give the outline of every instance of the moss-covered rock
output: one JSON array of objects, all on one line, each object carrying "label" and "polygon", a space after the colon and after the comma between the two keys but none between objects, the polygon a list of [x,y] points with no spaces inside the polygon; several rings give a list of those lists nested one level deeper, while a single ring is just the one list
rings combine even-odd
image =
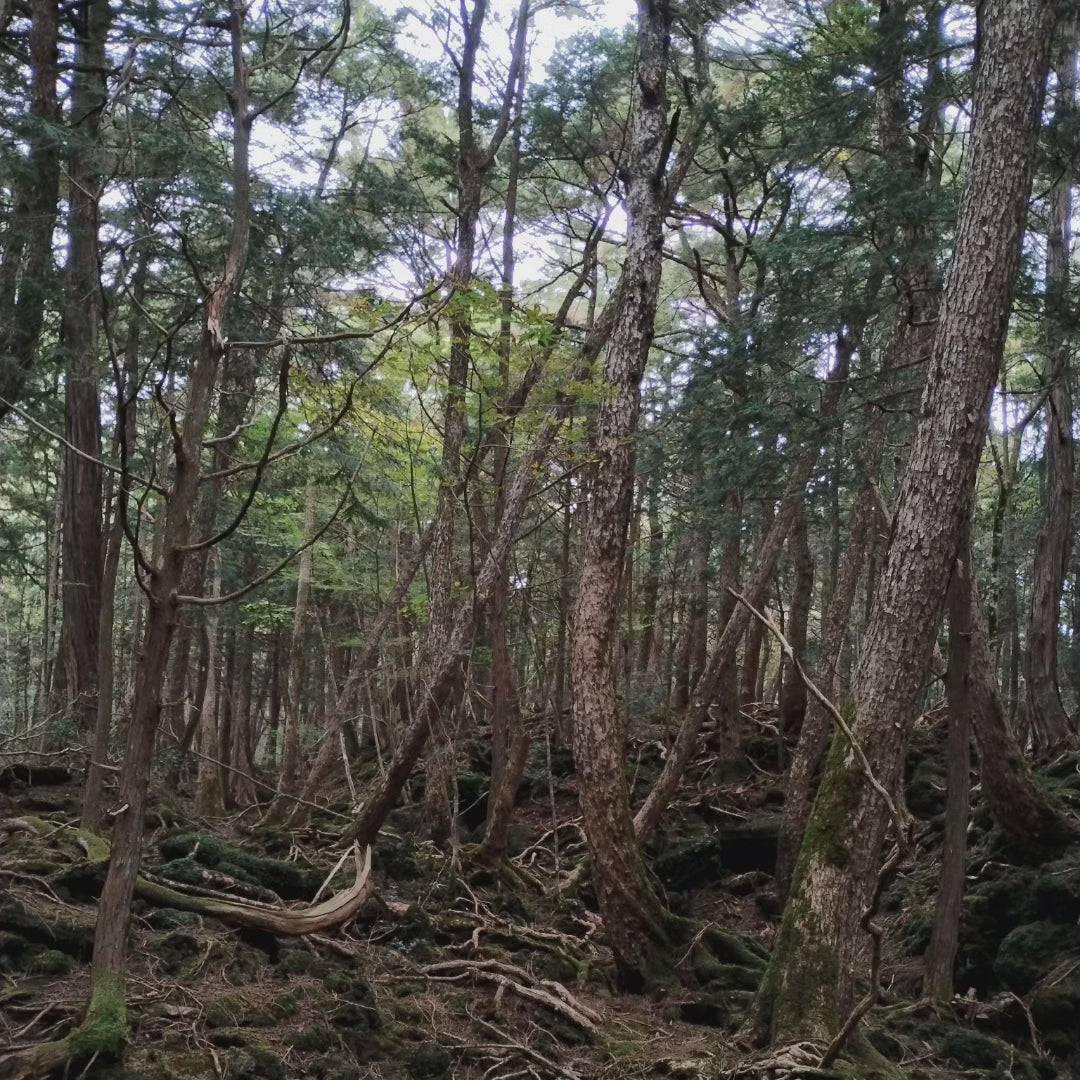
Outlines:
[{"label": "moss-covered rock", "polygon": [[718,882],[723,874],[723,866],[720,837],[716,830],[708,830],[667,844],[652,861],[653,871],[666,888],[678,891],[693,889]]},{"label": "moss-covered rock", "polygon": [[[0,901],[0,926],[4,935],[0,942],[0,957],[20,955],[25,951],[25,946],[36,945],[59,951],[80,961],[89,961],[93,949],[94,929],[89,926],[80,926],[63,920],[47,921],[28,911],[15,900]],[[26,944],[20,947],[19,940]]]},{"label": "moss-covered rock", "polygon": [[994,964],[994,972],[1008,990],[1021,994],[1026,993],[1060,960],[1072,953],[1080,952],[1080,927],[1047,922],[1035,922],[1019,926],[1009,932],[1001,942]]},{"label": "moss-covered rock", "polygon": [[964,1068],[994,1069],[1008,1061],[1010,1048],[998,1040],[974,1031],[959,1028],[955,1028],[946,1034],[942,1042],[942,1057],[952,1061]]},{"label": "moss-covered rock", "polygon": [[429,1044],[411,1049],[405,1054],[404,1063],[408,1075],[414,1080],[440,1080],[451,1075],[452,1060],[450,1054],[443,1048]]}]

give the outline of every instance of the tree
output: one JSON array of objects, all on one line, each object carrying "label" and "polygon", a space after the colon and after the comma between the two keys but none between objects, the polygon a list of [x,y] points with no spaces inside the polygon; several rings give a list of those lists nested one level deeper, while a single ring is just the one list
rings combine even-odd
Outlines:
[{"label": "tree", "polygon": [[[891,794],[897,790],[905,747],[942,612],[944,596],[970,510],[994,381],[1002,358],[1030,190],[1054,17],[1051,4],[993,0],[982,9],[970,161],[920,415],[896,507],[888,554],[856,672],[854,689],[855,733],[878,785]],[[775,1039],[835,1037],[852,1005],[862,949],[861,917],[880,870],[880,853],[890,822],[851,745],[837,738],[808,825],[770,969],[758,997],[758,1024]]]}]

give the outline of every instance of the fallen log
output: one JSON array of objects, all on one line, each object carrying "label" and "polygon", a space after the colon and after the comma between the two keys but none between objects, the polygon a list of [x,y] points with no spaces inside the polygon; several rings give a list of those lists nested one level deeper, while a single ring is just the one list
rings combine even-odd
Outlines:
[{"label": "fallen log", "polygon": [[[373,894],[374,886],[371,876],[371,847],[367,847],[362,861],[358,845],[353,844],[355,880],[350,888],[320,903],[303,909],[275,908],[249,902],[185,893],[140,874],[136,879],[135,896],[154,904],[218,918],[233,925],[267,931],[282,936],[298,936],[322,932],[342,925],[354,917]],[[85,830],[66,825],[60,827],[82,846],[90,863],[106,863],[110,854],[110,846],[107,840]],[[54,831],[57,827],[32,816],[6,820],[0,826],[2,832],[25,831],[42,836]]]}]

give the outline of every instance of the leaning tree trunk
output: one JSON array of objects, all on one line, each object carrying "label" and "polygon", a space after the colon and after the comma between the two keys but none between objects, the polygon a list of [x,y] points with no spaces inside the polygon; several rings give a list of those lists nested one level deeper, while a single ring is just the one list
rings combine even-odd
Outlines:
[{"label": "leaning tree trunk", "polygon": [[[1069,302],[1072,190],[1071,162],[1056,165],[1057,176],[1048,194],[1049,210],[1047,230],[1046,305],[1047,381],[1051,387],[1046,406],[1047,417],[1044,516],[1036,544],[1028,637],[1027,719],[1039,748],[1050,756],[1076,740],[1061,699],[1058,672],[1058,645],[1062,592],[1070,555],[1071,539],[1070,525],[1073,479],[1072,401],[1071,397],[1068,328],[1072,319]],[[1070,36],[1056,65],[1055,122],[1064,129],[1075,111],[1077,50],[1072,42],[1073,26],[1064,28]]]},{"label": "leaning tree trunk", "polygon": [[[904,751],[930,661],[947,585],[969,515],[994,381],[1001,362],[1023,236],[1054,18],[1050,0],[986,0],[981,16],[982,46],[977,60],[970,162],[920,416],[895,511],[893,535],[857,668],[854,686],[855,734],[880,785],[894,793],[902,779]],[[807,829],[780,933],[757,1001],[757,1031],[776,1040],[811,1037],[832,1040],[851,1008],[865,939],[860,920],[878,875],[889,816],[846,740],[836,740]]]}]

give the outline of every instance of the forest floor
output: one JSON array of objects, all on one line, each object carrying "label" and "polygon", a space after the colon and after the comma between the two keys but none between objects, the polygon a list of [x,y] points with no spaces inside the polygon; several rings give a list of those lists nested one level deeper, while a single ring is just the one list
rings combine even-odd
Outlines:
[{"label": "forest floor", "polygon": [[[882,1000],[861,1027],[859,1060],[819,1070],[813,1046],[753,1054],[737,1038],[761,968],[691,947],[676,961],[669,991],[649,998],[619,994],[586,876],[573,888],[559,888],[584,858],[572,773],[566,754],[546,755],[525,778],[509,864],[496,870],[473,863],[468,832],[450,856],[419,838],[416,806],[396,811],[373,856],[377,894],[349,926],[299,939],[233,928],[215,919],[136,901],[129,974],[131,1043],[122,1064],[97,1061],[70,1074],[121,1080],[355,1080],[359,1078],[593,1080],[629,1078],[849,1077],[994,1077],[1025,1080],[1080,1077],[1080,849],[1034,864],[1004,849],[977,797],[954,1003],[933,1008],[918,1000],[922,953],[928,940],[944,797],[942,748],[931,730],[917,733],[909,765],[908,801],[919,820],[919,857],[899,873],[885,896],[886,948]],[[0,770],[0,1050],[58,1037],[73,1026],[85,1001],[101,865],[90,863],[74,829],[80,789],[63,766]],[[778,744],[763,737],[736,754],[707,743],[649,864],[676,912],[744,936],[749,950],[764,958],[776,929],[780,907],[771,878],[782,786]],[[312,828],[296,836],[252,825],[253,813],[210,824],[192,821],[186,800],[160,789],[147,820],[147,869],[180,888],[277,904],[311,903],[343,853],[335,842],[341,819],[317,813]],[[463,829],[475,831],[483,822],[482,760],[458,780]],[[1044,777],[1064,800],[1080,803],[1080,776],[1073,758],[1060,760]],[[642,741],[629,767],[634,785],[645,790],[659,765],[659,743]],[[50,824],[45,837],[9,823],[31,815]],[[327,887],[348,887],[351,872],[345,868]]]}]

